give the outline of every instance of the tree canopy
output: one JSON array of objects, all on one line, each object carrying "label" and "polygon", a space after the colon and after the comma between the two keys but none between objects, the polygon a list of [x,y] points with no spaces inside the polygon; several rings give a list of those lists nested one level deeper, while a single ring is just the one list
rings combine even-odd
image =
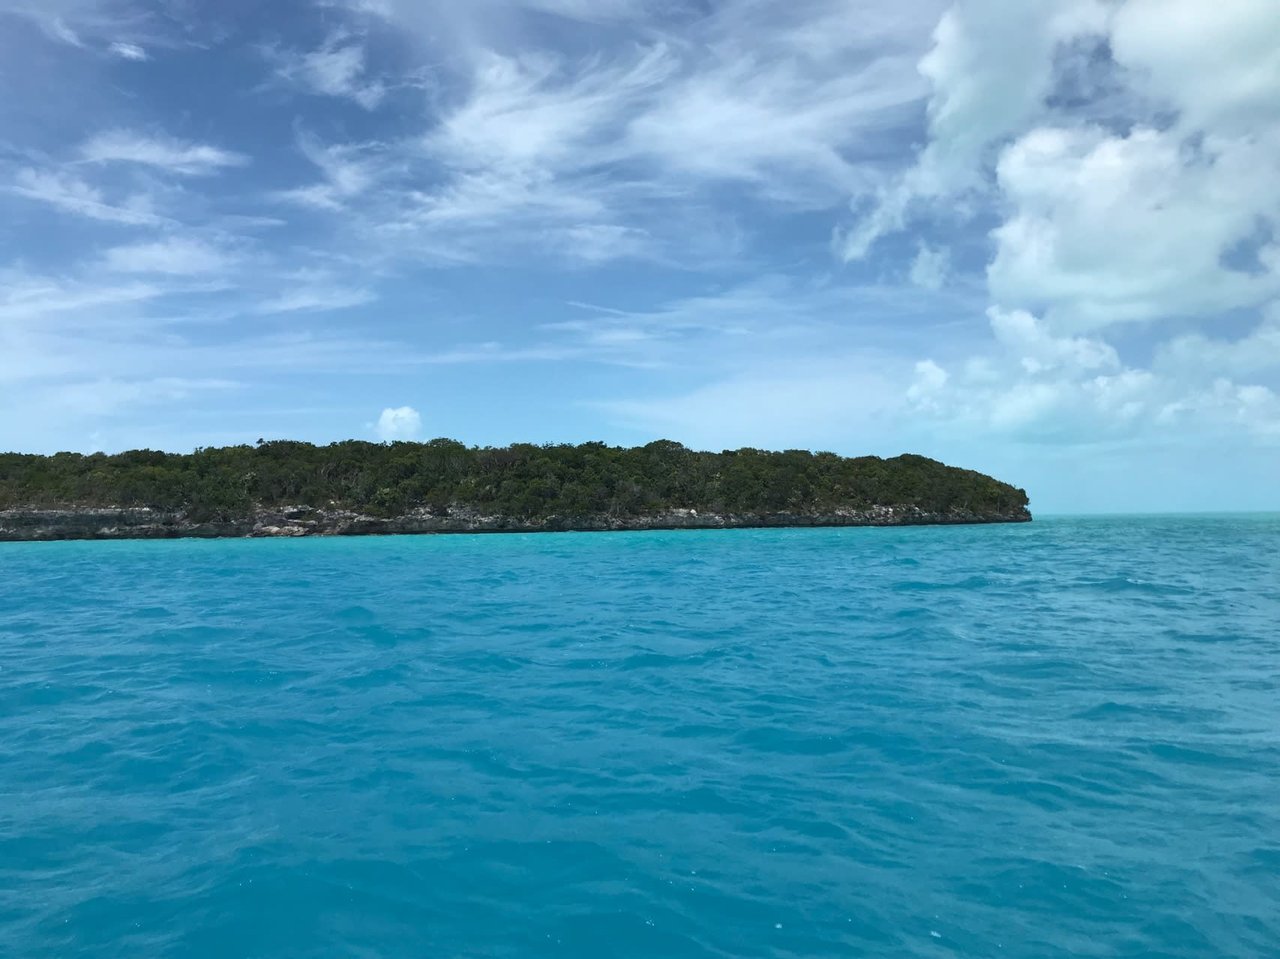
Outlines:
[{"label": "tree canopy", "polygon": [[740,450],[698,452],[666,439],[629,449],[597,443],[475,448],[444,438],[423,443],[346,441],[324,446],[281,440],[221,448],[202,448],[186,455],[141,449],[114,454],[0,454],[0,508],[145,507],[182,512],[194,519],[232,519],[259,507],[298,506],[349,508],[375,516],[395,516],[417,508],[441,510],[457,505],[517,518],[600,515],[626,517],[675,508],[728,513],[814,513],[832,509],[864,509],[880,505],[913,506],[930,511],[1009,512],[1027,506],[1026,492],[977,472],[955,468],[919,455],[844,457],[829,452]]}]

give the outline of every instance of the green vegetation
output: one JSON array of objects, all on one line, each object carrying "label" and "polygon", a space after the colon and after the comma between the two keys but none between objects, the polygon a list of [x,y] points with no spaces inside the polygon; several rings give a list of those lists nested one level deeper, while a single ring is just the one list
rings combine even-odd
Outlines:
[{"label": "green vegetation", "polygon": [[979,473],[953,468],[921,456],[843,458],[834,454],[792,450],[778,453],[747,449],[719,453],[697,452],[666,440],[631,449],[595,444],[470,448],[453,440],[439,439],[424,443],[376,444],[351,440],[322,447],[291,441],[259,441],[258,445],[199,449],[190,455],[141,450],[112,455],[61,453],[51,456],[0,453],[0,508],[145,507],[181,512],[194,521],[234,519],[261,507],[297,505],[346,508],[378,516],[396,516],[416,507],[442,511],[451,504],[522,519],[596,515],[629,517],[674,507],[726,513],[815,513],[833,509],[863,509],[879,505],[914,506],[933,513],[961,509],[981,514],[1016,512],[1028,504],[1025,492]]}]

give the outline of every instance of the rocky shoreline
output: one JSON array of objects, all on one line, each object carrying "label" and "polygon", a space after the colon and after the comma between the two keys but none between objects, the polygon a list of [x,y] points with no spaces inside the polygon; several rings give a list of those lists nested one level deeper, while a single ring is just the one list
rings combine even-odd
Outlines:
[{"label": "rocky shoreline", "polygon": [[863,510],[838,510],[821,513],[725,514],[677,508],[638,516],[557,516],[535,521],[483,513],[462,506],[438,510],[419,509],[387,519],[351,511],[298,506],[256,509],[251,515],[230,520],[193,521],[183,513],[139,508],[0,509],[0,541],[221,538],[497,533],[642,531],[647,530],[938,525],[958,525],[1029,522],[1032,517],[1026,508],[1000,513],[982,513],[966,510],[930,512],[911,506],[878,506]]}]

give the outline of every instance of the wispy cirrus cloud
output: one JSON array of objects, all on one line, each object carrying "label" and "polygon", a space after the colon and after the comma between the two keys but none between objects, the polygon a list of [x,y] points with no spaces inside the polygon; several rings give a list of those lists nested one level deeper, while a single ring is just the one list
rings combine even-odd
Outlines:
[{"label": "wispy cirrus cloud", "polygon": [[[743,189],[757,201],[791,210],[830,207],[875,178],[874,164],[892,130],[907,118],[926,89],[914,66],[921,45],[910,18],[854,13],[836,0],[808,0],[785,12],[741,0],[710,17],[685,21],[678,32],[650,31],[643,40],[609,44],[593,54],[569,54],[553,48],[507,52],[484,41],[485,18],[465,16],[464,44],[437,70],[432,97],[437,106],[422,135],[383,143],[384,153],[399,162],[384,165],[374,184],[362,179],[359,190],[343,189],[334,177],[283,195],[337,211],[343,198],[360,193],[364,211],[379,220],[377,230],[409,248],[448,249],[473,260],[526,247],[595,263],[622,258],[688,257],[708,227],[723,231],[724,216],[689,214],[728,186]],[[612,23],[654,12],[649,4],[619,4],[607,11],[574,4],[530,4],[522,9]],[[399,25],[419,28],[426,47],[434,42],[411,6],[392,3],[377,10]],[[358,147],[303,145],[313,160],[323,148],[332,157]]]},{"label": "wispy cirrus cloud", "polygon": [[102,256],[102,269],[112,273],[157,274],[176,276],[193,276],[225,273],[234,266],[239,258],[236,254],[199,239],[179,236],[171,236],[161,240],[113,247]]},{"label": "wispy cirrus cloud", "polygon": [[154,33],[163,15],[154,5],[140,3],[135,0],[0,0],[0,18],[7,16],[33,24],[49,39],[83,53],[105,53],[110,56],[138,60],[147,59],[144,44]]},{"label": "wispy cirrus cloud", "polygon": [[[229,168],[242,167],[249,162],[244,155],[223,149],[161,135],[143,135],[119,129],[95,135],[81,145],[72,159],[61,163],[46,157],[43,167],[23,166],[13,169],[10,183],[3,189],[10,194],[47,205],[62,212],[101,222],[140,227],[173,228],[177,223],[169,211],[162,212],[165,199],[181,199],[182,193],[168,188],[154,174],[169,174],[180,179],[209,176]],[[114,175],[108,167],[122,167],[121,175]],[[153,176],[130,175],[141,171]]]},{"label": "wispy cirrus cloud", "polygon": [[[106,0],[0,0],[0,51],[14,96],[0,103],[0,213],[22,226],[0,242],[12,295],[0,303],[0,366],[15,388],[0,398],[0,412],[41,392],[60,413],[38,431],[5,425],[33,443],[80,426],[56,391],[98,388],[134,437],[242,423],[258,437],[255,410],[358,406],[358,414],[281,421],[315,438],[366,428],[372,413],[405,404],[447,415],[469,439],[602,435],[625,441],[664,432],[702,444],[821,445],[848,451],[918,449],[1036,482],[1068,502],[1087,481],[1099,443],[1143,475],[1145,462],[1208,463],[1231,479],[1276,460],[1277,302],[1280,297],[1280,68],[1271,39],[1273,0],[1030,0],[1016,5],[996,0],[725,0],[696,4],[654,0],[313,0],[231,17],[223,5]],[[178,370],[194,383],[238,382],[238,389],[192,388],[180,402],[147,403]]]},{"label": "wispy cirrus cloud", "polygon": [[[250,299],[220,284],[208,286],[204,252],[176,243],[113,248],[94,269],[79,276],[38,274],[14,268],[0,273],[0,448],[84,448],[93,432],[205,405],[225,403],[254,389],[261,396],[262,380],[320,373],[387,371],[416,362],[415,352],[401,343],[310,328],[299,320],[307,306],[299,302],[275,304],[294,313],[257,312]],[[268,277],[250,278],[258,290],[269,286]],[[134,442],[148,443],[145,427]],[[235,321],[253,315],[253,323]],[[326,307],[338,305],[331,295]]]},{"label": "wispy cirrus cloud", "polygon": [[274,198],[285,202],[335,212],[344,210],[347,204],[360,198],[368,191],[380,183],[385,186],[390,163],[385,145],[377,144],[324,143],[312,134],[302,134],[297,139],[299,152],[322,174],[319,181],[277,192]]},{"label": "wispy cirrus cloud", "polygon": [[161,135],[150,135],[122,129],[116,129],[97,134],[81,145],[80,156],[84,162],[97,164],[116,163],[135,164],[186,177],[213,175],[226,169],[246,166],[250,159],[243,154],[218,147]]},{"label": "wispy cirrus cloud", "polygon": [[358,287],[337,285],[312,278],[297,288],[281,294],[267,297],[258,301],[251,311],[257,314],[270,314],[335,311],[365,305],[374,301],[377,296],[370,290]]},{"label": "wispy cirrus cloud", "polygon": [[386,84],[380,79],[369,74],[365,49],[360,39],[343,33],[336,33],[319,47],[308,51],[270,47],[263,52],[273,67],[277,80],[309,94],[347,99],[367,110],[373,110],[379,106],[388,92]]},{"label": "wispy cirrus cloud", "polygon": [[657,12],[671,8],[669,0],[479,0],[466,4],[425,4],[410,0],[337,0],[338,4],[358,14],[379,17],[400,26],[427,34],[440,30],[452,43],[459,37],[476,37],[498,27],[500,32],[519,28],[524,17],[549,15],[588,24],[611,24],[630,21],[643,21]]},{"label": "wispy cirrus cloud", "polygon": [[108,49],[111,54],[122,59],[137,62],[144,62],[151,59],[144,47],[136,43],[121,41],[110,42]]},{"label": "wispy cirrus cloud", "polygon": [[0,317],[9,329],[37,323],[43,318],[58,314],[65,314],[122,304],[134,304],[161,296],[161,289],[153,284],[138,282],[100,284],[72,281],[11,269],[0,273]]},{"label": "wispy cirrus cloud", "polygon": [[603,22],[636,19],[651,13],[657,6],[652,0],[516,0],[516,4],[529,10],[553,14],[567,18],[591,22]]},{"label": "wispy cirrus cloud", "polygon": [[103,190],[70,173],[56,170],[40,170],[27,168],[17,171],[10,192],[24,198],[46,204],[61,211],[101,221],[136,226],[155,226],[163,223],[164,219],[153,212],[149,200],[144,193],[114,201],[108,200]]}]

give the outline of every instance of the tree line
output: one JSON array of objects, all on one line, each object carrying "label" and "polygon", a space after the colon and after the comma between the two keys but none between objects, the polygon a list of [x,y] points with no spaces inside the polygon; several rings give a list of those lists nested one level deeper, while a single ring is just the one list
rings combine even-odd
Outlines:
[{"label": "tree line", "polygon": [[928,511],[1008,512],[1027,506],[1026,492],[977,472],[955,468],[920,455],[843,457],[830,452],[739,450],[700,453],[666,439],[629,449],[600,443],[472,447],[444,438],[423,443],[346,441],[324,446],[281,440],[219,448],[203,448],[184,454],[139,449],[116,454],[0,454],[0,507],[146,507],[179,512],[196,521],[237,518],[257,507],[299,506],[346,508],[378,516],[397,516],[417,507],[440,511],[456,505],[523,519],[591,515],[634,516],[676,507],[726,513],[814,513],[838,508],[863,509],[878,505],[915,506]]}]

